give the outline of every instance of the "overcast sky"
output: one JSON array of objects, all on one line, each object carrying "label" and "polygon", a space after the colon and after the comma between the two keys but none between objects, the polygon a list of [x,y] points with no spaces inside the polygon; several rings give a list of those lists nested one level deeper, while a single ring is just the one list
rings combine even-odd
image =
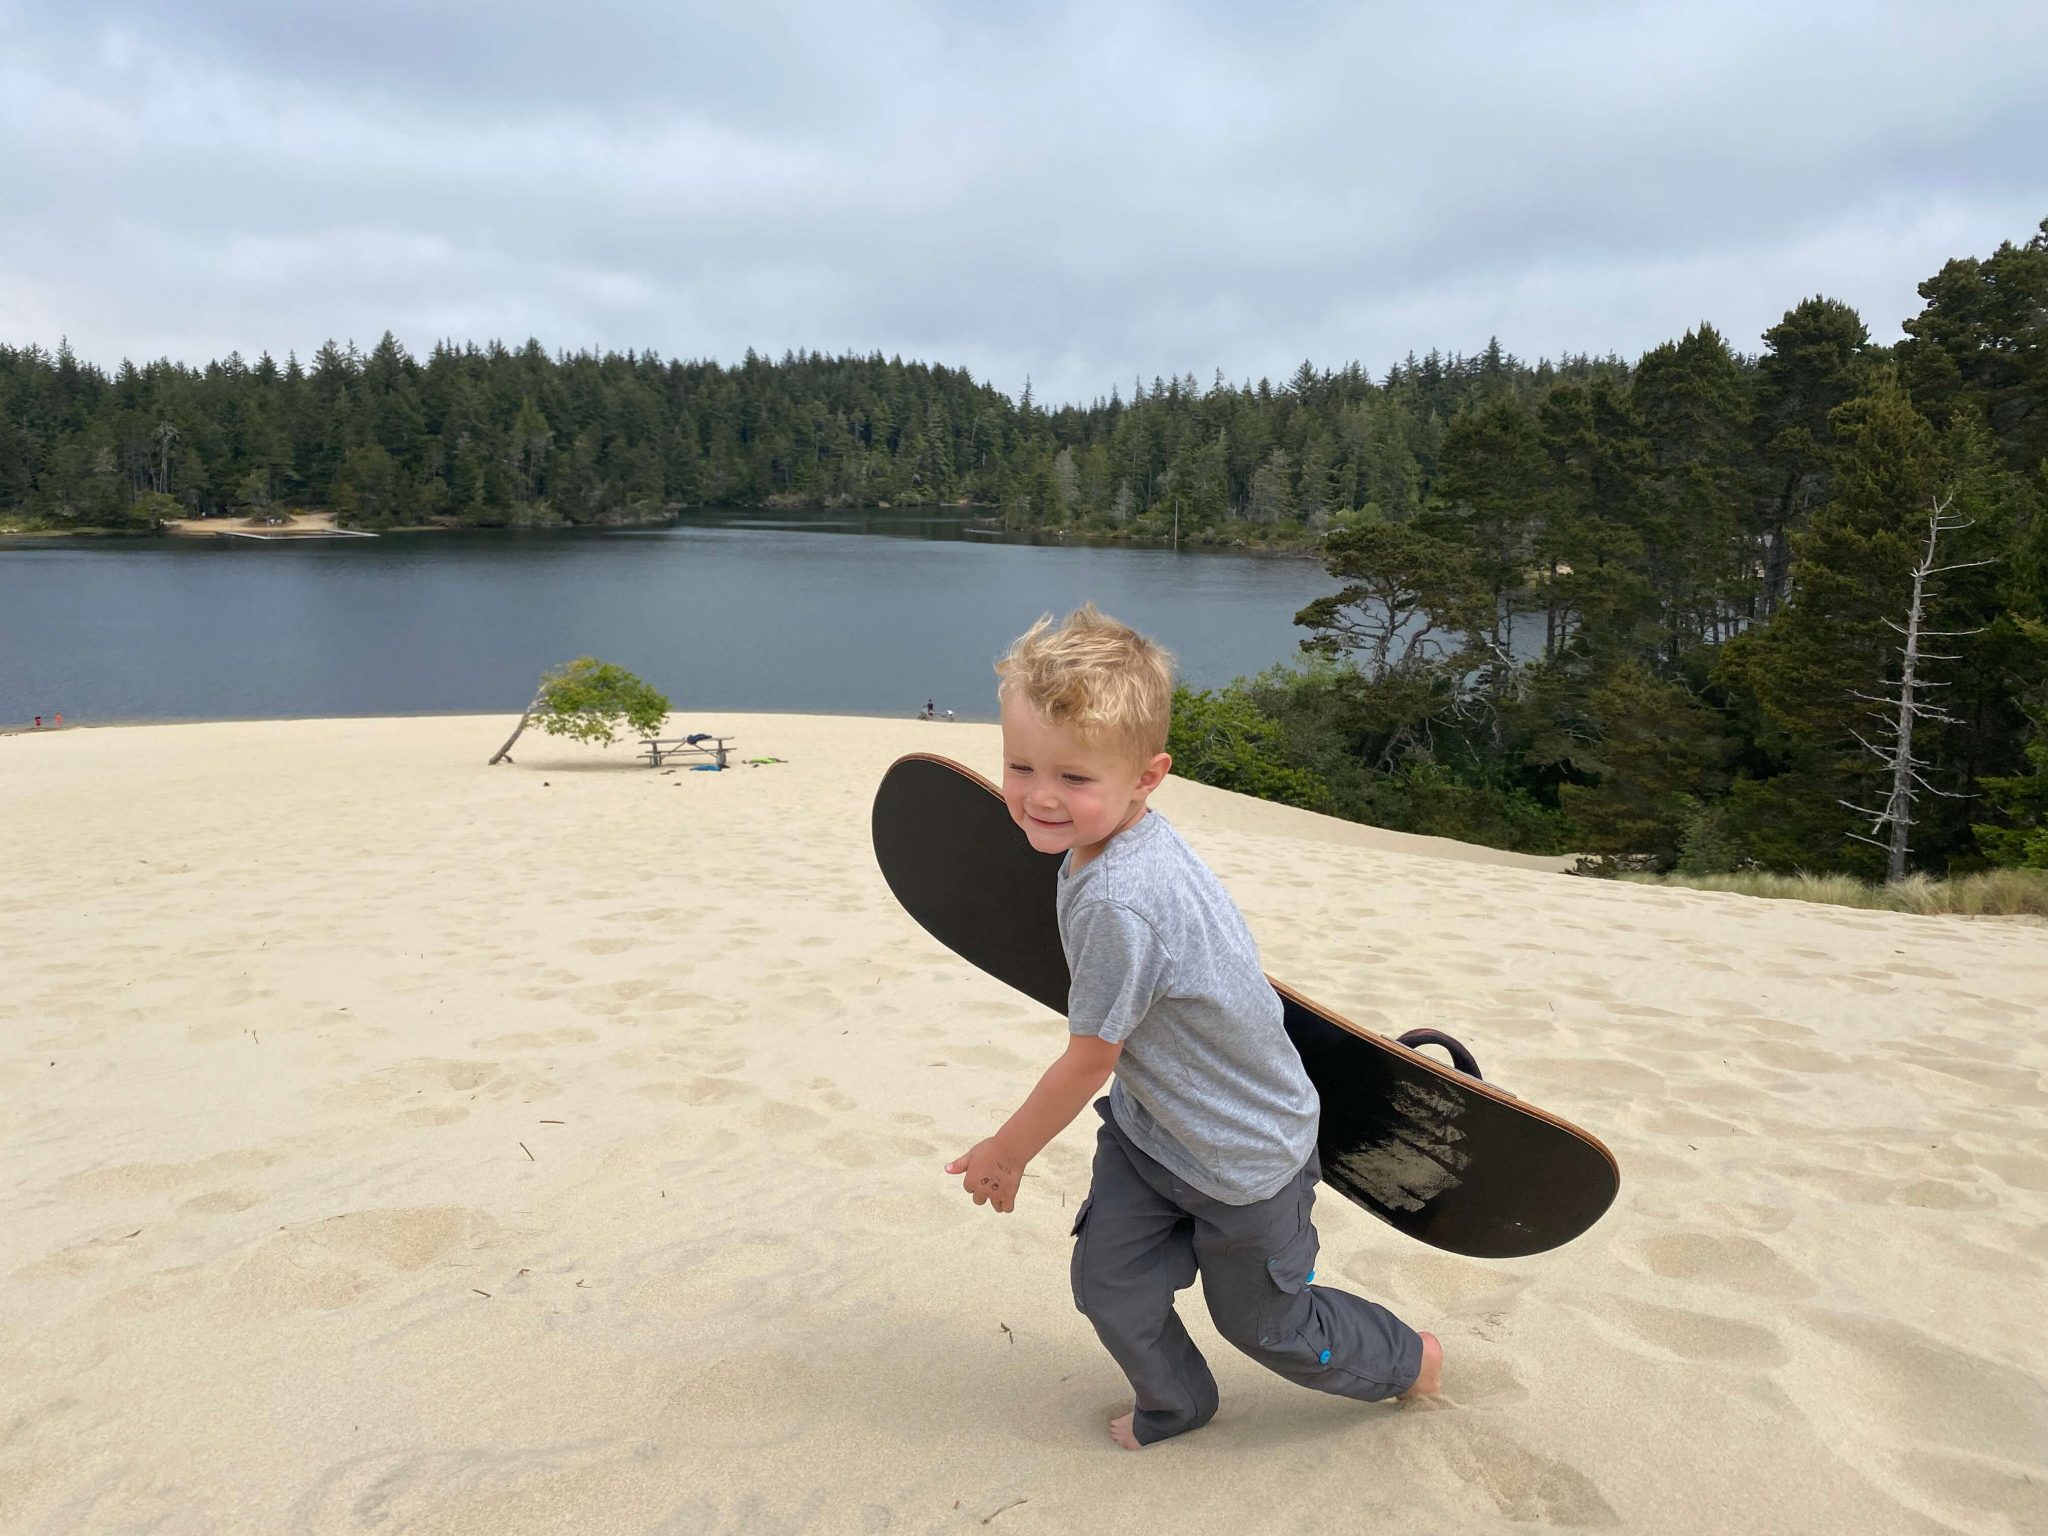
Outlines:
[{"label": "overcast sky", "polygon": [[747,349],[876,350],[964,366],[1014,395],[1030,375],[1040,400],[1085,399],[1160,373],[1284,378],[1300,360],[1383,368],[1411,349],[1638,353],[1706,318],[1743,350],[1799,298],[1819,291],[1855,304],[1880,340],[1919,307],[1914,288],[1946,259],[2026,239],[2048,212],[2048,4],[1928,4],[1295,3],[1051,4],[993,0],[645,0],[356,0],[340,6],[270,0],[0,1],[0,343],[70,344],[93,361],[311,351],[327,337],[370,345],[387,327],[419,355],[440,337],[736,359]]}]

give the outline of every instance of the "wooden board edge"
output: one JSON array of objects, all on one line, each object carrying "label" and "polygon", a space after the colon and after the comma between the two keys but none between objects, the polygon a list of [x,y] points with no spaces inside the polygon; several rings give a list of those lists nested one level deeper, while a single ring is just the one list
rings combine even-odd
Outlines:
[{"label": "wooden board edge", "polygon": [[912,752],[900,755],[890,765],[891,769],[906,763],[917,761],[926,761],[941,765],[977,782],[1000,799],[1001,791],[976,770],[940,754],[928,752]]}]

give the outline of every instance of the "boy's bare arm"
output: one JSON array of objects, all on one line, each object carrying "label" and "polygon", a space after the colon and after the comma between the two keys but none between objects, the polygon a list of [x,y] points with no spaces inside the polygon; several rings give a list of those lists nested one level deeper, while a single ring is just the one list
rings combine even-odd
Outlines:
[{"label": "boy's bare arm", "polygon": [[1090,1035],[1070,1035],[1067,1050],[1047,1069],[1024,1103],[995,1134],[946,1166],[949,1173],[964,1173],[963,1187],[979,1204],[992,1202],[1000,1213],[1012,1210],[1024,1167],[1070,1122],[1103,1086],[1121,1053],[1121,1046]]},{"label": "boy's bare arm", "polygon": [[1066,1051],[1048,1068],[1029,1096],[992,1139],[1020,1164],[1029,1162],[1087,1105],[1108,1079],[1120,1055],[1122,1047],[1091,1035],[1070,1035]]}]

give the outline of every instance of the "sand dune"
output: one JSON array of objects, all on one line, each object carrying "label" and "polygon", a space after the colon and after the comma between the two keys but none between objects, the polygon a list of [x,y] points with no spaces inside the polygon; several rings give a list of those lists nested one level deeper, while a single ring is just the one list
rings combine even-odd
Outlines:
[{"label": "sand dune", "polygon": [[1375,1409],[1301,1392],[1234,1355],[1183,1297],[1226,1398],[1211,1428],[1133,1458],[1103,1442],[1122,1382],[1066,1295],[1067,1224],[1086,1184],[1091,1116],[1048,1149],[1015,1216],[975,1210],[940,1166],[999,1122],[1062,1042],[1060,1021],[945,954],[896,910],[867,853],[867,798],[891,757],[927,748],[993,767],[993,727],[748,715],[687,721],[787,763],[720,774],[648,771],[626,755],[527,737],[510,767],[486,768],[501,719],[294,722],[98,730],[0,739],[0,1159],[0,1528],[10,1532],[1101,1531],[1475,1530],[2002,1532],[2048,1530],[2048,1046],[2048,935],[2039,924],[1900,916],[1566,879],[1532,860],[1373,832],[1176,781],[1157,800],[1238,895],[1275,974],[1376,1029],[1439,1025],[1467,1037],[1496,1081],[1600,1133],[1623,1164],[1621,1200],[1595,1231],[1560,1252],[1502,1264],[1452,1258],[1395,1236],[1338,1199],[1321,1203],[1325,1269],[1445,1339],[1445,1400]]}]

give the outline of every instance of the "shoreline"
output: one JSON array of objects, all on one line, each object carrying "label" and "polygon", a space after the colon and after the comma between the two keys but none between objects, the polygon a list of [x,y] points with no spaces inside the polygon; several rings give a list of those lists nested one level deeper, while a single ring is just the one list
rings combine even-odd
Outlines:
[{"label": "shoreline", "polygon": [[[69,720],[62,726],[0,725],[0,737],[52,735],[74,731],[139,729],[225,725],[298,724],[328,722],[410,721],[503,719],[516,721],[524,709],[515,707],[506,710],[434,711],[415,713],[397,713],[203,717],[146,717],[117,719]],[[701,709],[691,714],[830,720],[838,719],[868,721],[902,720],[919,725],[992,725],[998,722],[996,714],[972,717],[956,713],[952,721],[925,721],[915,715],[890,712],[775,710],[752,708],[733,710]],[[626,745],[631,733],[626,731],[616,745]],[[545,737],[545,733],[529,726],[531,733]]]},{"label": "shoreline", "polygon": [[[944,515],[953,504],[778,507],[760,503],[736,503],[691,508],[688,514],[649,519],[588,523],[554,522],[526,525],[395,524],[373,528],[340,527],[333,512],[294,513],[291,526],[252,526],[242,517],[168,519],[159,529],[124,526],[0,529],[0,539],[187,540],[245,537],[257,542],[296,543],[343,537],[380,537],[384,535],[644,532],[689,524],[693,515],[760,513],[783,519],[813,515],[820,520],[851,512],[896,512]],[[1177,544],[1164,535],[1124,536],[1113,530],[1054,527],[1011,529],[979,527],[969,520],[962,533],[1022,546],[1146,549],[1172,553],[1211,553],[1320,562],[1322,538],[1272,544],[1186,537]]]}]

